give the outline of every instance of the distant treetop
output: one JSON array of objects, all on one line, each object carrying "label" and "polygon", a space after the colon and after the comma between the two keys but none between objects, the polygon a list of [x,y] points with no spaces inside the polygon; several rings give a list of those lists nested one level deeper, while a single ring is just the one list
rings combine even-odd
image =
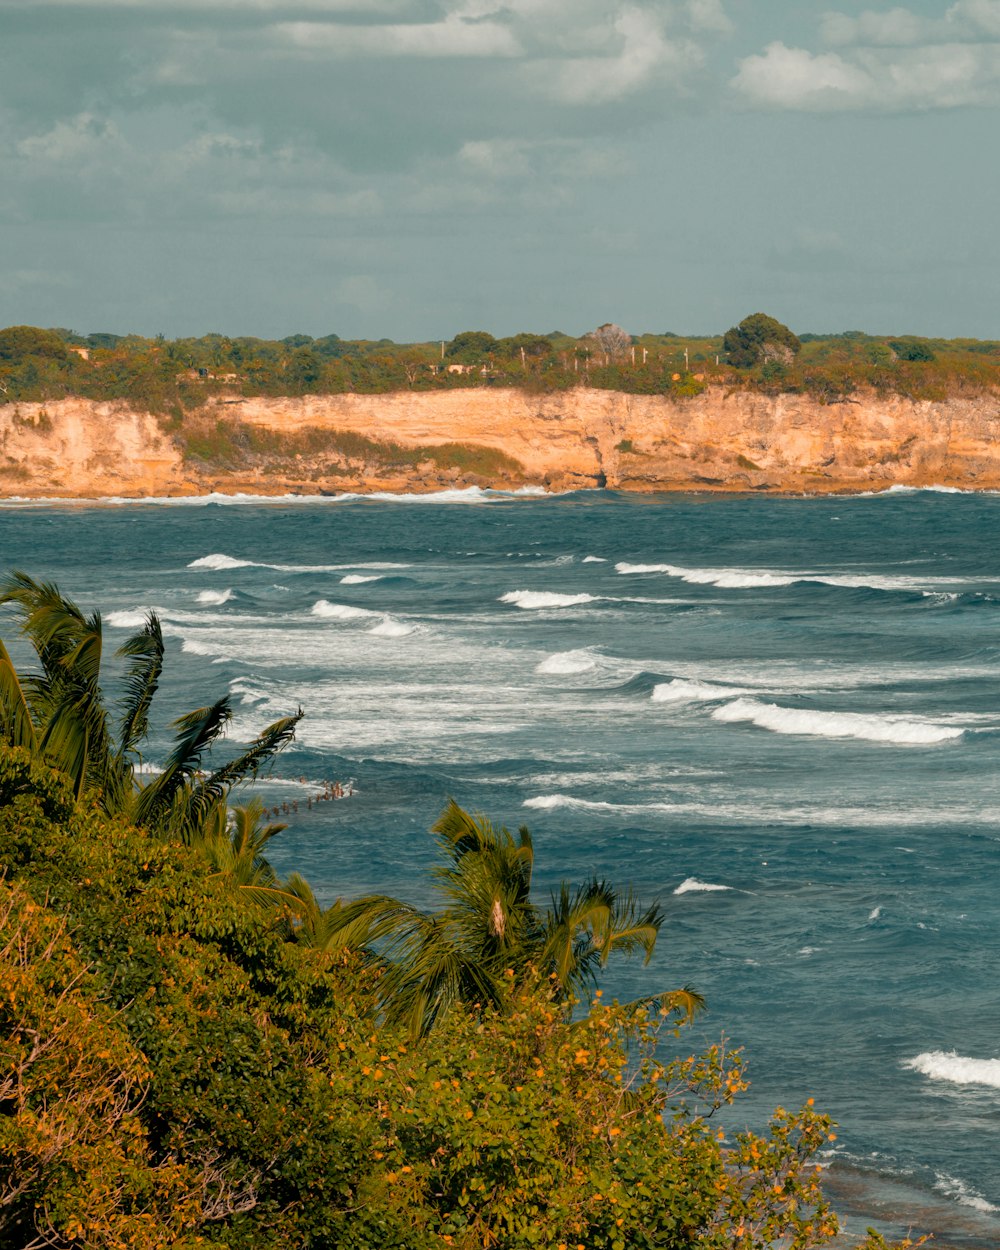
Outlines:
[{"label": "distant treetop", "polygon": [[739,325],[727,331],[723,340],[723,346],[731,365],[741,368],[750,368],[760,364],[773,361],[782,364],[790,364],[794,357],[801,349],[801,341],[788,327],[764,313],[755,313],[745,318]]}]

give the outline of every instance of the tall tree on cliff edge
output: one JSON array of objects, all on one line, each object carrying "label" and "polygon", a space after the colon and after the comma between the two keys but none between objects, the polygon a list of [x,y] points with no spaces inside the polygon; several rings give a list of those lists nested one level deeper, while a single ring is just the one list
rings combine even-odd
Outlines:
[{"label": "tall tree on cliff edge", "polygon": [[788,364],[801,349],[802,344],[798,337],[786,326],[764,313],[755,313],[727,331],[724,337],[723,346],[730,364],[740,368],[749,368],[771,361]]}]

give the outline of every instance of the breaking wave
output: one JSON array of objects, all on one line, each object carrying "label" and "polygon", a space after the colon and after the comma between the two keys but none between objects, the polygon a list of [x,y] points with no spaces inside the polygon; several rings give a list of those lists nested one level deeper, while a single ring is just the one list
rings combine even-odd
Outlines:
[{"label": "breaking wave", "polygon": [[536,666],[536,672],[549,675],[569,675],[581,673],[595,669],[597,662],[595,658],[590,652],[584,650],[573,650],[565,652],[553,654]]},{"label": "breaking wave", "polygon": [[207,590],[200,592],[197,596],[197,602],[203,604],[211,606],[216,606],[221,605],[233,599],[234,595],[232,589],[228,589],[220,591]]},{"label": "breaking wave", "polygon": [[570,607],[598,601],[596,597],[586,593],[570,594],[536,591],[521,590],[509,592],[500,597],[499,602],[512,604],[522,609],[544,609]]},{"label": "breaking wave", "polygon": [[907,720],[893,716],[787,708],[746,698],[739,698],[716,709],[712,714],[713,718],[724,723],[750,722],[760,727],[780,734],[814,736],[829,738],[850,738],[902,745],[934,745],[961,737],[964,731],[924,721]]},{"label": "breaking wave", "polygon": [[325,619],[344,620],[359,619],[372,616],[374,614],[369,610],[342,604],[333,604],[323,598],[314,603],[310,611],[311,615]]},{"label": "breaking wave", "polygon": [[804,583],[812,583],[848,589],[860,589],[930,595],[942,592],[927,588],[929,580],[938,585],[962,584],[962,579],[922,579],[903,575],[821,573],[812,571],[780,571],[733,568],[689,568],[667,564],[642,564],[618,563],[615,567],[619,575],[630,575],[660,573],[697,585],[711,585],[724,589],[779,588]]},{"label": "breaking wave", "polygon": [[341,584],[361,584],[376,581],[382,579],[381,575],[377,574],[364,575],[362,574],[348,574],[340,579]]},{"label": "breaking wave", "polygon": [[407,636],[414,632],[414,626],[394,619],[387,616],[382,621],[366,632],[376,636],[395,638]]},{"label": "breaking wave", "polygon": [[918,1072],[932,1079],[960,1085],[982,1085],[1000,1089],[1000,1059],[977,1059],[958,1055],[955,1051],[933,1051],[922,1053],[911,1059],[904,1061],[902,1067]]},{"label": "breaking wave", "polygon": [[689,877],[682,882],[672,893],[675,895],[681,895],[693,892],[716,892],[729,891],[733,887],[717,884],[702,882],[695,878]]},{"label": "breaking wave", "polygon": [[730,699],[748,693],[745,688],[718,686],[698,680],[686,680],[678,678],[655,686],[650,697],[655,702],[694,702]]},{"label": "breaking wave", "polygon": [[269,563],[236,558],[223,553],[213,553],[190,562],[187,567],[193,569],[218,570],[230,570],[244,568],[260,568],[289,573],[315,573],[336,572],[351,569],[403,569],[412,567],[407,563],[385,562],[347,563],[319,565],[294,565]]}]

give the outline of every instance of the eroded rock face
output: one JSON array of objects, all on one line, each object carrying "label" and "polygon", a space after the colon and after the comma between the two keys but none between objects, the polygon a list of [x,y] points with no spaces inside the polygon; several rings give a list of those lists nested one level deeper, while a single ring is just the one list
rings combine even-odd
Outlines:
[{"label": "eroded rock face", "polygon": [[[121,405],[78,400],[0,406],[0,496],[147,496],[246,491],[268,494],[378,490],[429,491],[457,485],[541,485],[556,490],[602,486],[633,491],[684,490],[827,492],[879,489],[898,484],[1000,489],[1000,395],[932,402],[870,396],[825,406],[805,396],[729,393],[718,387],[681,401],[582,388],[554,395],[534,396],[518,390],[468,389],[437,393],[232,400],[213,404],[201,417],[212,429],[235,427],[234,453],[215,462],[185,458],[180,442],[152,416]],[[338,432],[366,439],[363,449],[304,454],[294,448]],[[499,451],[517,463],[497,472],[476,469],[476,449]],[[263,450],[241,452],[240,429],[268,433]],[[469,453],[452,465],[425,450],[458,443]]]}]

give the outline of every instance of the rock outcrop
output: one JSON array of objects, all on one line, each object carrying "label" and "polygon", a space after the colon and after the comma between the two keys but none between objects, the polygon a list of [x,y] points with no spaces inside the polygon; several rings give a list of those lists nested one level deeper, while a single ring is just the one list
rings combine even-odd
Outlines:
[{"label": "rock outcrop", "polygon": [[[226,397],[187,419],[181,429],[123,405],[74,399],[0,406],[0,496],[69,497],[194,495],[212,491],[272,494],[386,490],[427,491],[458,485],[538,485],[557,490],[603,486],[630,491],[751,491],[827,493],[882,489],[897,483],[1000,490],[1000,395],[930,402],[871,395],[828,405],[798,394],[769,396],[714,387],[693,398],[677,400],[580,388],[557,394],[533,395],[521,390],[459,389],[441,392],[316,396],[288,399]],[[211,436],[198,442],[191,433],[199,430]]]}]

